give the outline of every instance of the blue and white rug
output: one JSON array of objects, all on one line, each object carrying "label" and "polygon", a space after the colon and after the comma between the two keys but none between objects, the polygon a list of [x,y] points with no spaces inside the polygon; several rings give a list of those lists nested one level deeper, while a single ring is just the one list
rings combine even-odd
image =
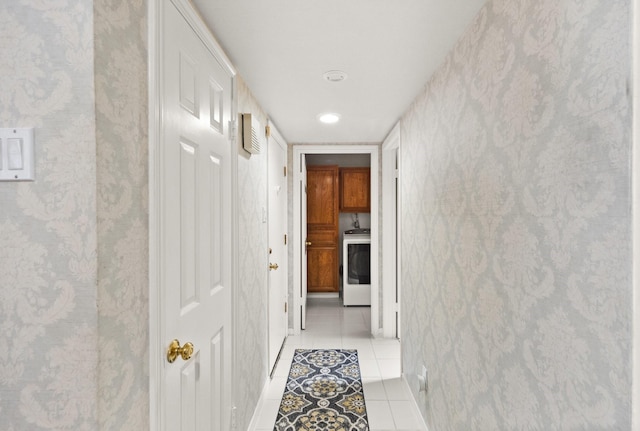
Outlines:
[{"label": "blue and white rug", "polygon": [[359,365],[357,351],[345,349],[319,349],[313,350],[297,349],[294,355],[287,382],[273,431],[368,431],[369,429]]}]

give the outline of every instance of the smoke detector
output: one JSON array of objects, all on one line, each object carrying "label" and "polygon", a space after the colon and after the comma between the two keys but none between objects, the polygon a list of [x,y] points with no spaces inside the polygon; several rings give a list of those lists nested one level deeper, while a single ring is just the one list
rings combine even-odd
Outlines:
[{"label": "smoke detector", "polygon": [[333,70],[323,73],[323,77],[326,81],[334,83],[335,82],[340,82],[346,80],[348,76],[345,72],[338,70]]}]

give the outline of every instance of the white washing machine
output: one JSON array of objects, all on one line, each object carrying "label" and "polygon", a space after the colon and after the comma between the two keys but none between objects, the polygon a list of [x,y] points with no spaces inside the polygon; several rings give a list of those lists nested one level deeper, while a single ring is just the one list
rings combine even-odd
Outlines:
[{"label": "white washing machine", "polygon": [[351,233],[355,231],[358,232],[369,230],[358,230],[344,231],[343,242],[343,306],[371,306],[370,250],[371,238],[370,233]]}]

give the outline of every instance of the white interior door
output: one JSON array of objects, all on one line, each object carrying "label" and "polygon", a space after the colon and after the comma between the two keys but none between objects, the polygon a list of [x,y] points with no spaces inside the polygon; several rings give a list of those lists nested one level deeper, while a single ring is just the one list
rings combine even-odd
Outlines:
[{"label": "white interior door", "polygon": [[300,157],[301,176],[300,193],[300,224],[301,228],[300,237],[302,242],[301,249],[302,250],[300,263],[301,271],[300,298],[301,296],[301,329],[306,329],[306,316],[307,294],[307,224],[307,181],[306,158],[305,154],[301,154]]},{"label": "white interior door", "polygon": [[181,11],[169,0],[161,2],[162,27],[160,41],[161,74],[160,82],[161,120],[158,177],[159,211],[159,268],[161,337],[167,349],[173,339],[177,339],[183,348],[188,341],[194,346],[190,359],[179,355],[173,364],[166,359],[161,370],[161,429],[175,431],[230,430],[231,416],[230,400],[232,368],[231,294],[232,274],[231,202],[232,156],[228,122],[231,118],[231,99],[233,76],[230,70],[217,60],[212,50],[194,30],[194,14],[184,13],[184,2],[177,1]]},{"label": "white interior door", "polygon": [[288,318],[287,289],[288,274],[287,267],[287,182],[286,178],[287,154],[286,144],[274,127],[270,126],[271,131],[268,141],[268,198],[269,212],[268,216],[269,254],[269,290],[268,294],[269,344],[269,371],[272,372],[287,334]]}]

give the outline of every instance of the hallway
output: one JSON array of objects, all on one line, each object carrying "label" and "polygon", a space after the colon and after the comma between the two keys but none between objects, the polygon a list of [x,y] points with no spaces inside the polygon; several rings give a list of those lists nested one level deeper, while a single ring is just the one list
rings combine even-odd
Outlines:
[{"label": "hallway", "polygon": [[272,379],[257,407],[257,414],[249,431],[272,431],[285,385],[294,350],[298,348],[338,348],[357,349],[359,358],[370,429],[374,431],[391,430],[426,430],[413,403],[409,389],[401,379],[400,346],[398,340],[382,339],[372,339],[370,335],[370,307],[342,307],[337,299],[309,299],[307,309],[307,328],[301,335],[288,337]]}]

